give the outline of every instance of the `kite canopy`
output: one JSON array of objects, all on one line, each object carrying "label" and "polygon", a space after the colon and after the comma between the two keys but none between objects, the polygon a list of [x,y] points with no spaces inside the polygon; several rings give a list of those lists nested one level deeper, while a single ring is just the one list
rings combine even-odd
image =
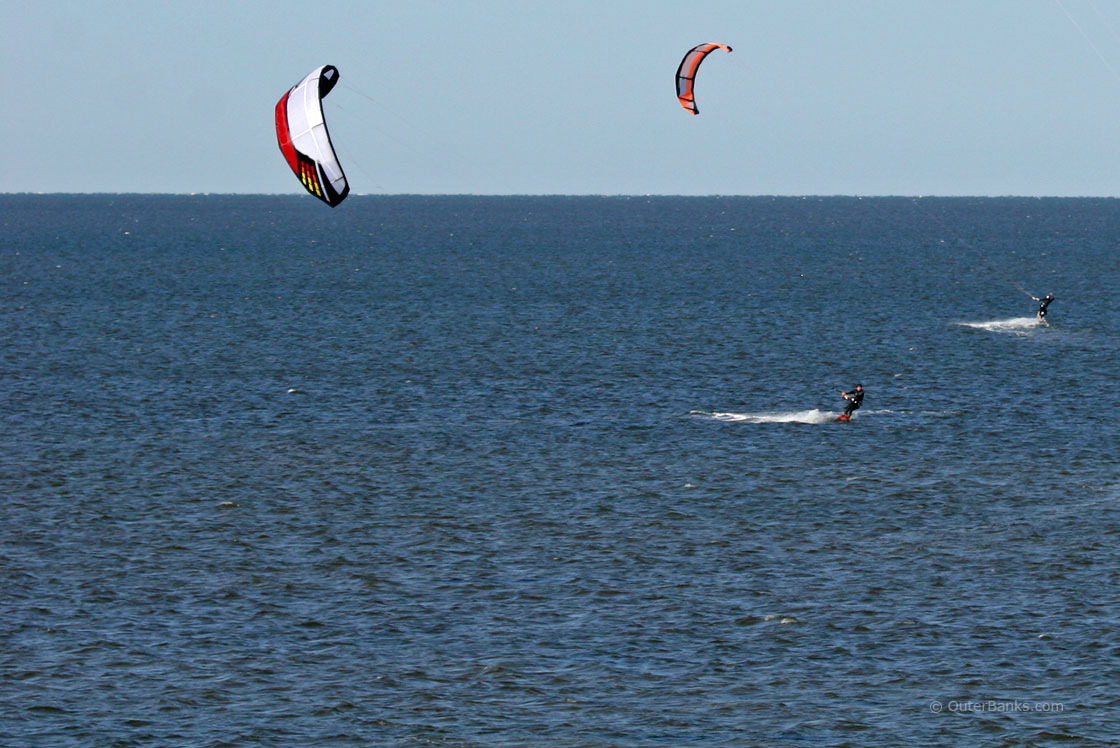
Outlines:
[{"label": "kite canopy", "polygon": [[289,165],[308,192],[334,207],[341,203],[349,191],[348,183],[332,146],[322,110],[322,100],[333,88],[339,79],[339,72],[334,66],[326,65],[314,70],[282,96],[276,105],[275,114],[278,145]]},{"label": "kite canopy", "polygon": [[723,44],[715,43],[705,43],[696,46],[685,55],[681,62],[676,75],[676,85],[678,98],[682,106],[693,114],[698,114],[694,96],[694,84],[697,71],[702,61],[715,49],[722,49],[729,53],[733,51],[731,47]]}]

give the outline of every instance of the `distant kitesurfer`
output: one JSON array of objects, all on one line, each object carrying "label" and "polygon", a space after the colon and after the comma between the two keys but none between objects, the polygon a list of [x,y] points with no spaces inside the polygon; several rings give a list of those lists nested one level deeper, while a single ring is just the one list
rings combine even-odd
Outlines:
[{"label": "distant kitesurfer", "polygon": [[843,413],[838,419],[842,421],[850,421],[852,413],[861,407],[864,396],[863,384],[857,384],[853,390],[849,392],[842,392],[842,397],[848,401]]},{"label": "distant kitesurfer", "polygon": [[1039,301],[1040,305],[1037,314],[1037,318],[1040,323],[1045,323],[1045,319],[1047,315],[1047,309],[1050,303],[1054,300],[1054,295],[1052,291],[1042,298],[1032,297],[1035,301]]}]

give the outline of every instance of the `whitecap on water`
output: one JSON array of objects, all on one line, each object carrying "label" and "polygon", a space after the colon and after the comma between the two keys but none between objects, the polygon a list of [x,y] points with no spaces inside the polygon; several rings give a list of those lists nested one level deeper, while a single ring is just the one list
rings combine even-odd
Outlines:
[{"label": "whitecap on water", "polygon": [[784,625],[795,624],[801,624],[803,621],[794,616],[785,614],[768,614],[763,617],[763,621],[770,622],[776,621],[780,624]]}]

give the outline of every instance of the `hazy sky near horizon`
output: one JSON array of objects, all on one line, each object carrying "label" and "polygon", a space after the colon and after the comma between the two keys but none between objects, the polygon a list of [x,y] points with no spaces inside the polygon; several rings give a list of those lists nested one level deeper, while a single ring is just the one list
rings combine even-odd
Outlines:
[{"label": "hazy sky near horizon", "polygon": [[[324,102],[328,124],[355,194],[442,193],[509,194],[1120,195],[1120,2],[1095,0],[695,0],[686,3],[657,0],[335,0],[329,3],[282,0],[201,0],[191,4],[132,0],[0,0],[5,111],[0,130],[7,151],[0,192],[302,193],[276,146],[272,109],[280,96],[313,68],[328,63],[340,68],[341,82]],[[687,114],[676,101],[672,78],[685,51],[706,40],[730,44],[733,54],[715,53],[703,64],[697,84],[698,116]]]}]

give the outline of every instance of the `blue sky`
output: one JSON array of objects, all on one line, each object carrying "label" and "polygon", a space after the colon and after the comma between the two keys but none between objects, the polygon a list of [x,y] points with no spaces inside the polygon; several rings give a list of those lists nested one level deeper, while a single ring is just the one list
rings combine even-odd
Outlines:
[{"label": "blue sky", "polygon": [[[523,0],[312,2],[241,0],[193,2],[0,0],[0,56],[5,68],[0,138],[7,148],[0,192],[299,193],[274,141],[273,107],[279,96],[314,67],[328,63],[339,67],[343,80],[325,101],[326,118],[355,193],[598,194],[1120,195],[1120,3],[1109,0],[697,0]],[[696,88],[702,114],[691,117],[676,103],[672,75],[686,50],[706,40],[730,44],[733,54],[716,53],[703,65]]]}]

